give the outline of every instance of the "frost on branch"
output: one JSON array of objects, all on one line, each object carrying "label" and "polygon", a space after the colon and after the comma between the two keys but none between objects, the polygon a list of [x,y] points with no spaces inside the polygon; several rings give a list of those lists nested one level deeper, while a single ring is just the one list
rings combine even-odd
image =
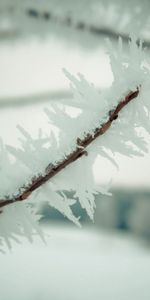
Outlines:
[{"label": "frost on branch", "polygon": [[[18,36],[24,34],[29,36],[34,34],[43,36],[51,34],[52,35],[59,35],[59,39],[66,38],[67,42],[69,31],[65,29],[71,29],[71,33],[69,36],[69,43],[75,41],[75,31],[86,32],[87,30],[90,34],[101,35],[107,34],[114,38],[118,37],[118,34],[122,34],[125,40],[127,39],[129,32],[133,31],[138,34],[141,38],[146,40],[149,36],[150,20],[149,12],[150,8],[149,1],[131,0],[122,1],[118,0],[75,0],[38,0],[0,0],[0,17],[1,21],[0,28],[0,32],[11,33],[12,31],[12,37]],[[80,45],[86,42],[86,46],[92,47],[93,43],[87,43],[82,34],[76,41],[78,40]]]},{"label": "frost on branch", "polygon": [[[96,193],[109,194],[108,187],[102,187],[97,185],[94,180],[93,173],[93,165],[98,154],[108,159],[117,167],[117,163],[115,157],[116,152],[129,156],[139,155],[140,156],[147,152],[147,144],[142,134],[143,126],[149,133],[149,114],[150,108],[149,93],[150,71],[142,45],[138,46],[133,38],[129,44],[128,51],[123,50],[121,38],[119,41],[117,51],[109,43],[110,53],[110,61],[114,77],[114,81],[110,90],[98,92],[93,84],[89,84],[82,75],[78,74],[78,79],[65,70],[64,71],[71,83],[71,87],[74,97],[70,102],[64,101],[59,104],[56,103],[44,110],[53,129],[49,136],[45,136],[40,129],[37,137],[32,137],[23,127],[17,126],[21,134],[20,143],[20,148],[15,148],[8,145],[5,147],[1,141],[0,156],[0,178],[1,182],[0,199],[0,242],[2,246],[5,242],[10,248],[10,243],[11,239],[17,239],[17,235],[24,235],[30,240],[32,240],[32,235],[38,233],[43,239],[43,235],[34,220],[40,218],[38,214],[40,203],[47,202],[52,207],[54,207],[76,224],[80,225],[79,217],[75,216],[72,211],[72,206],[78,200],[82,208],[84,209],[92,220],[95,206],[94,197]],[[72,198],[68,199],[65,194],[66,190],[76,191]],[[69,114],[68,108],[76,109],[77,113],[74,117]]]}]

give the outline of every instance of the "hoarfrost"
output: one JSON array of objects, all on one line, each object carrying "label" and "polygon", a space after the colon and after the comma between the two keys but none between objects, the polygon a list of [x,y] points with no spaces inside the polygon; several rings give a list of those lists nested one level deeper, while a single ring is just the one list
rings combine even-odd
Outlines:
[{"label": "hoarfrost", "polygon": [[[50,123],[54,125],[54,131],[49,136],[45,136],[40,129],[37,138],[33,138],[25,129],[20,126],[18,128],[22,136],[20,140],[22,146],[18,149],[8,145],[4,146],[2,140],[0,144],[0,175],[1,189],[0,193],[1,199],[5,199],[9,196],[15,196],[31,183],[32,178],[39,175],[43,176],[52,165],[56,166],[78,147],[82,147],[77,143],[77,139],[81,140],[89,134],[93,135],[95,130],[108,120],[108,115],[118,104],[122,100],[132,91],[139,89],[139,93],[138,97],[129,103],[119,114],[119,118],[115,120],[107,132],[88,146],[86,148],[88,156],[81,158],[70,165],[37,190],[30,195],[27,203],[34,205],[35,209],[39,207],[40,202],[48,202],[50,206],[54,207],[76,224],[80,226],[79,217],[73,216],[72,205],[78,200],[82,208],[85,209],[90,218],[93,219],[95,204],[95,199],[94,195],[98,193],[105,194],[109,194],[108,187],[101,187],[96,185],[93,178],[93,165],[98,155],[103,156],[109,160],[118,168],[115,156],[117,152],[127,156],[142,155],[147,152],[147,144],[143,137],[141,127],[149,133],[150,132],[149,119],[149,112],[150,106],[149,95],[150,67],[145,60],[145,55],[141,43],[138,47],[134,36],[129,44],[128,52],[125,52],[120,38],[117,51],[109,42],[110,54],[110,59],[114,80],[112,87],[108,90],[98,92],[92,83],[90,85],[82,75],[75,77],[65,70],[63,70],[71,82],[71,88],[75,98],[70,103],[66,100],[59,105],[54,103],[53,107],[44,109]],[[4,208],[0,216],[0,244],[6,243],[10,249],[10,240],[15,239],[19,235],[25,235],[30,241],[34,231],[43,236],[26,207],[25,203],[16,203]],[[67,106],[71,106],[79,109],[79,113],[74,118],[67,113]],[[69,190],[76,191],[72,199],[68,199],[63,191]]]}]

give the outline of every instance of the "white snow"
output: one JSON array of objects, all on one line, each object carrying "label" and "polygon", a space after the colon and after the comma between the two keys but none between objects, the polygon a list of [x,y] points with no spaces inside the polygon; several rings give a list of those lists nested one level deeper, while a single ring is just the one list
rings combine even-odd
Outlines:
[{"label": "white snow", "polygon": [[20,245],[14,246],[12,252],[5,255],[0,255],[0,275],[1,299],[6,300],[47,300],[51,299],[56,300],[101,300],[134,300],[149,300],[150,296],[150,292],[149,288],[150,282],[150,257],[149,248],[146,248],[130,238],[130,236],[115,234],[108,234],[90,229],[76,229],[65,227],[53,227],[51,224],[51,228],[48,227],[43,229],[50,236],[47,240],[46,246],[36,238],[34,238],[34,244],[24,242]]}]

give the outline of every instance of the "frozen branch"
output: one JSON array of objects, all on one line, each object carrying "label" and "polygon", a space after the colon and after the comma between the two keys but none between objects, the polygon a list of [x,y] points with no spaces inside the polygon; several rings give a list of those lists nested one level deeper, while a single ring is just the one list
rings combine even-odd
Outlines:
[{"label": "frozen branch", "polygon": [[[95,207],[95,195],[99,194],[104,195],[111,195],[108,191],[110,186],[108,177],[108,184],[104,186],[97,183],[94,178],[93,167],[96,160],[99,155],[110,161],[115,167],[118,166],[115,155],[117,153],[125,155],[129,157],[142,156],[148,152],[148,142],[144,132],[150,133],[149,121],[150,115],[149,87],[150,77],[150,66],[141,42],[138,46],[136,37],[132,35],[132,39],[129,43],[128,51],[124,51],[121,38],[119,39],[118,46],[114,48],[110,42],[108,42],[110,62],[114,80],[109,90],[98,91],[92,83],[88,83],[84,76],[79,73],[77,78],[64,69],[65,74],[70,81],[73,98],[68,100],[63,100],[59,103],[53,102],[50,107],[45,109],[50,125],[50,132],[47,136],[39,127],[38,136],[33,136],[19,125],[17,127],[22,135],[19,137],[20,147],[14,147],[10,145],[5,145],[1,139],[0,144],[0,180],[1,184],[0,195],[0,218],[0,247],[6,244],[10,247],[10,239],[11,240],[22,234],[31,240],[34,233],[40,233],[38,226],[36,221],[40,220],[39,209],[42,203],[47,203],[53,207],[77,225],[80,225],[79,217],[74,214],[72,207],[78,200],[83,210],[84,208],[91,220],[93,220]],[[65,191],[74,191],[73,196],[66,196]],[[137,101],[132,101],[135,97]]]},{"label": "frozen branch", "polygon": [[139,92],[139,88],[136,88],[138,89],[127,94],[127,95],[124,99],[120,101],[116,108],[108,112],[108,120],[104,123],[98,128],[95,128],[94,133],[92,134],[87,134],[85,138],[81,140],[82,139],[77,139],[77,143],[76,150],[69,154],[64,160],[60,161],[55,165],[54,165],[50,163],[45,170],[45,174],[38,177],[32,179],[31,183],[27,186],[23,188],[23,192],[21,193],[17,196],[11,199],[8,196],[7,199],[1,199],[0,202],[0,208],[13,203],[26,200],[31,194],[33,191],[37,189],[44,184],[53,177],[57,175],[60,171],[67,167],[70,164],[77,160],[84,155],[87,155],[86,147],[89,145],[96,139],[100,136],[104,134],[105,134],[110,127],[113,121],[117,119],[118,117],[119,112],[131,101],[138,96]]},{"label": "frozen branch", "polygon": [[[102,25],[102,26],[90,23],[90,20],[81,20],[74,22],[74,21],[69,15],[67,16],[61,17],[56,15],[51,11],[46,10],[42,11],[38,11],[38,9],[34,8],[26,8],[24,12],[25,15],[32,20],[41,21],[45,22],[45,24],[48,22],[52,22],[53,24],[57,24],[62,27],[71,28],[81,32],[87,32],[91,34],[99,37],[100,36],[108,37],[112,39],[117,41],[119,36],[121,37],[123,41],[127,43],[129,39],[129,34],[124,32],[118,31],[109,27],[105,26]],[[20,34],[19,29],[14,28],[10,28],[8,29],[3,31],[2,29],[0,32],[0,40],[10,39],[14,39],[20,37]],[[148,48],[150,47],[150,40],[146,38],[143,38],[143,45]],[[137,44],[139,44],[140,38],[138,41],[137,39]]]},{"label": "frozen branch", "polygon": [[[129,34],[124,33],[122,32],[118,32],[110,28],[104,26],[100,26],[92,24],[87,20],[86,22],[81,20],[76,22],[77,23],[73,22],[73,19],[69,16],[62,18],[56,15],[49,11],[39,11],[34,8],[28,8],[25,13],[27,14],[27,16],[33,19],[38,20],[42,20],[46,22],[49,21],[55,22],[61,26],[63,26],[75,29],[79,31],[83,31],[88,32],[97,36],[103,36],[108,37],[115,40],[118,40],[119,35],[120,36],[124,42],[128,42],[129,38]],[[146,39],[143,40],[143,45],[147,47],[150,47],[150,41]],[[138,45],[140,40],[137,40]]]},{"label": "frozen branch", "polygon": [[[41,31],[45,34],[49,33],[51,29],[51,25],[55,25],[63,28],[72,28],[77,30],[91,33],[97,36],[106,36],[117,40],[120,35],[125,42],[128,42],[129,34],[134,31],[138,37],[142,39],[145,46],[150,48],[150,42],[145,33],[145,28],[148,33],[149,31],[150,22],[149,13],[149,2],[147,1],[141,3],[141,1],[127,1],[123,2],[117,1],[97,1],[99,0],[91,1],[63,1],[47,0],[40,3],[40,1],[13,1],[7,0],[9,1],[3,1],[0,5],[0,13],[2,17],[0,37],[2,39],[6,38],[9,39],[21,36],[25,33],[29,34],[29,35],[36,32],[39,35]],[[9,21],[5,23],[5,18]],[[52,30],[55,30],[55,26]]]}]

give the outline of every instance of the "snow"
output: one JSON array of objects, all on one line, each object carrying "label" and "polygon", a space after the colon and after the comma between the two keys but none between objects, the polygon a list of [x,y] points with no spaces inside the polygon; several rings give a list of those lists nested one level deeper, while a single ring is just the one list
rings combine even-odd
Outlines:
[{"label": "snow", "polygon": [[66,227],[54,227],[44,227],[44,230],[49,237],[46,246],[35,237],[32,245],[28,243],[24,242],[20,245],[14,246],[12,252],[5,255],[0,255],[0,266],[1,298],[4,300],[47,300],[51,299],[58,300],[97,300],[101,299],[106,300],[142,300],[149,300],[150,296],[149,283],[150,285],[150,257],[149,248],[145,248],[142,244],[132,240],[130,236],[115,234],[116,233],[109,234],[91,229],[86,228],[78,229]]}]

